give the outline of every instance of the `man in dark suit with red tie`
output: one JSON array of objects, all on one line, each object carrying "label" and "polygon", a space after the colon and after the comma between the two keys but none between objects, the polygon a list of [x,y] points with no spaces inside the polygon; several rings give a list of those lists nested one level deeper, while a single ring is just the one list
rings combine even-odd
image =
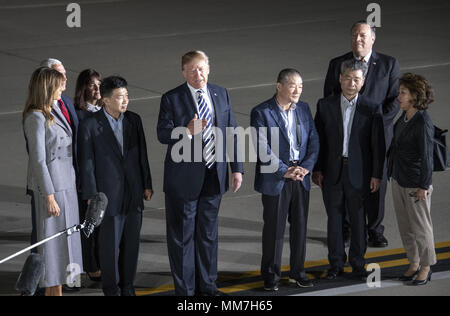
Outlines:
[{"label": "man in dark suit with red tie", "polygon": [[[399,65],[395,58],[373,51],[373,47],[376,37],[376,29],[372,27],[365,21],[359,21],[352,26],[351,33],[352,38],[351,41],[352,51],[342,56],[335,58],[330,62],[324,86],[324,98],[333,95],[338,95],[342,92],[339,80],[341,63],[346,60],[353,59],[359,60],[368,67],[365,76],[365,83],[361,90],[360,94],[380,108],[379,111],[382,115],[383,119],[385,136],[386,148],[389,148],[393,135],[393,122],[399,110],[399,104],[397,100],[399,84],[399,79],[401,75]],[[387,173],[385,166],[380,191],[369,195],[365,202],[365,210],[367,215],[369,240],[369,246],[374,247],[388,247],[388,242],[384,235],[384,228],[382,224],[385,212],[385,199],[387,184]],[[348,223],[346,224],[344,235],[349,239]]]}]

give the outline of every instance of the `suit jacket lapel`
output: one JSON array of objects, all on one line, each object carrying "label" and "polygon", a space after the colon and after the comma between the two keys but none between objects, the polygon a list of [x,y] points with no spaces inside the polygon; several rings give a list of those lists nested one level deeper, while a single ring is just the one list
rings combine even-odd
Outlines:
[{"label": "suit jacket lapel", "polygon": [[373,51],[370,59],[368,64],[368,72],[366,76],[365,82],[361,92],[361,94],[364,92],[367,85],[377,81],[376,80],[375,76],[377,64],[379,59],[377,53]]},{"label": "suit jacket lapel", "polygon": [[343,120],[341,108],[341,104],[340,97],[341,99],[341,94],[337,95],[339,96],[334,96],[334,100],[333,101],[330,105],[331,105],[331,109],[332,115],[335,119],[337,125],[339,138],[340,144],[343,144],[344,139],[343,128]]},{"label": "suit jacket lapel", "polygon": [[223,112],[220,106],[220,102],[218,102],[218,95],[213,88],[212,89],[210,85],[207,86],[214,111],[215,115],[215,121],[213,125],[217,126],[221,126],[222,120],[220,113],[222,113]]},{"label": "suit jacket lapel", "polygon": [[[121,158],[123,158],[120,146],[108,121],[108,120],[103,112],[103,110],[101,110],[99,116],[100,117],[99,122],[99,130],[101,134],[105,137],[106,142],[112,146],[115,153]],[[124,153],[125,151],[125,143],[124,145]]]},{"label": "suit jacket lapel", "polygon": [[59,107],[57,106],[53,106],[52,112],[55,118],[55,120],[56,124],[60,125],[64,130],[66,130],[69,135],[72,135],[72,129],[62,113]]},{"label": "suit jacket lapel", "polygon": [[123,155],[124,159],[126,159],[128,151],[129,148],[131,143],[132,125],[128,118],[128,117],[125,112],[124,114],[123,125]]},{"label": "suit jacket lapel", "polygon": [[197,106],[194,102],[191,92],[186,82],[183,87],[184,89],[184,93],[182,97],[184,100],[183,104],[184,103],[186,105],[187,113],[189,117],[189,121],[193,118],[196,113],[199,118],[199,112],[198,114]]},{"label": "suit jacket lapel", "polygon": [[271,103],[271,107],[270,112],[275,121],[279,127],[283,136],[284,136],[288,143],[289,143],[289,138],[286,130],[284,121],[281,115],[279,107],[275,99],[276,98],[272,98]]},{"label": "suit jacket lapel", "polygon": [[301,110],[299,105],[298,104],[295,112],[296,114],[296,123],[297,139],[298,147],[300,148],[303,142],[303,138],[305,134],[306,137],[306,134],[307,126],[304,125],[307,124],[307,120],[303,118],[303,114]]}]

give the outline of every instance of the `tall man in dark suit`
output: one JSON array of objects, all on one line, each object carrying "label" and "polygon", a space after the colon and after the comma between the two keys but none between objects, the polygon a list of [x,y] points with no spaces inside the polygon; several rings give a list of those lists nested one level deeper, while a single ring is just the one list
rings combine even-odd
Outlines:
[{"label": "tall man in dark suit", "polygon": [[[182,56],[182,70],[186,83],[162,95],[157,131],[159,142],[168,145],[164,171],[164,185],[166,212],[168,253],[175,286],[175,293],[180,296],[203,295],[218,295],[215,282],[217,278],[218,236],[218,212],[222,196],[228,189],[228,167],[226,157],[226,143],[227,128],[237,126],[227,90],[207,82],[210,69],[208,58],[204,52],[192,51]],[[241,187],[243,166],[235,157],[230,164],[232,175],[232,184],[235,192]],[[176,145],[185,140],[188,145],[181,149],[186,159],[175,158],[179,153]]]},{"label": "tall man in dark suit", "polygon": [[112,76],[104,79],[100,88],[104,103],[104,108],[80,123],[79,138],[79,152],[82,196],[83,200],[90,200],[97,192],[104,192],[108,199],[108,204],[105,215],[99,231],[99,255],[102,274],[102,283],[104,294],[108,296],[131,296],[135,295],[133,284],[136,273],[139,249],[139,242],[142,219],[142,212],[144,208],[143,199],[150,200],[153,192],[145,138],[141,118],[135,113],[127,111],[128,101],[127,82],[121,77]]},{"label": "tall man in dark suit", "polygon": [[376,106],[359,93],[364,83],[365,65],[352,59],[342,62],[340,80],[342,93],[319,100],[315,121],[320,140],[320,152],[317,164],[314,170],[313,181],[322,188],[324,202],[328,216],[328,238],[329,260],[331,268],[328,272],[328,279],[334,279],[340,274],[347,259],[342,232],[346,207],[349,214],[351,231],[351,242],[349,254],[349,261],[353,268],[353,273],[358,277],[366,275],[364,257],[367,249],[365,215],[362,203],[369,193],[375,193],[379,188],[382,176],[385,157],[385,143],[382,119]]},{"label": "tall man in dark suit", "polygon": [[[352,51],[344,55],[331,60],[325,81],[324,92],[324,97],[331,95],[340,95],[341,89],[339,81],[340,67],[343,61],[351,59],[359,60],[368,66],[365,76],[365,83],[360,93],[363,96],[379,107],[380,114],[382,112],[385,134],[386,148],[389,148],[393,135],[393,122],[399,110],[399,104],[397,100],[399,84],[399,79],[401,75],[399,65],[395,58],[373,51],[373,47],[376,37],[376,28],[372,27],[365,21],[361,21],[354,24],[351,30],[351,41]],[[369,246],[374,247],[388,247],[388,242],[384,235],[384,227],[382,224],[385,212],[385,199],[387,184],[387,177],[386,168],[385,166],[380,190],[370,195],[365,202],[365,209],[367,214],[368,224]],[[350,233],[346,231],[346,236]]]},{"label": "tall man in dark suit", "polygon": [[[280,72],[277,82],[277,91],[275,96],[254,108],[251,114],[251,126],[257,129],[258,158],[256,167],[255,184],[255,190],[262,194],[264,226],[262,239],[263,243],[263,251],[261,267],[265,290],[272,291],[278,290],[278,283],[281,277],[281,261],[286,221],[288,217],[290,224],[290,235],[291,259],[290,282],[302,287],[312,287],[312,283],[306,276],[304,265],[306,254],[306,244],[307,222],[309,207],[310,175],[317,160],[319,149],[319,139],[308,103],[299,101],[303,88],[303,82],[299,72],[293,69],[285,69]],[[264,170],[268,162],[264,155],[269,152],[272,157],[270,162],[276,166],[275,170],[269,172]],[[271,134],[275,131],[276,135]]]}]

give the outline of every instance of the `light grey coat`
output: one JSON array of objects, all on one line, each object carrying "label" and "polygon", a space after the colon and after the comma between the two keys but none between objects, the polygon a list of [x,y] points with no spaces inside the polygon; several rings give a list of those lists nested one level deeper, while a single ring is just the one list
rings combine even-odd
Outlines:
[{"label": "light grey coat", "polygon": [[[24,123],[24,131],[29,154],[27,185],[29,189],[33,191],[35,197],[37,234],[38,240],[42,240],[79,223],[79,213],[75,173],[73,165],[72,140],[72,130],[62,114],[58,106],[54,106],[52,114],[55,118],[54,124],[48,124],[42,112],[30,112],[26,117]],[[44,244],[37,249],[43,257],[45,262],[45,274],[41,280],[41,287],[49,287],[73,282],[76,275],[82,272],[82,258],[80,236],[78,232],[70,236],[64,235]],[[46,196],[53,194],[60,209],[60,215],[56,217],[49,216],[47,208]]]}]

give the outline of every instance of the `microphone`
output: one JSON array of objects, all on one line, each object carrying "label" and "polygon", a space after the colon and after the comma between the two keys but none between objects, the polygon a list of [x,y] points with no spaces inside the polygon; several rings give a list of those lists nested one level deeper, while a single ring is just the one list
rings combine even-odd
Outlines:
[{"label": "microphone", "polygon": [[96,227],[100,226],[102,221],[108,204],[108,200],[107,196],[103,193],[99,192],[89,201],[91,201],[87,209],[86,213],[86,217],[84,222],[82,226],[83,233],[85,234],[86,238],[90,237]]},{"label": "microphone", "polygon": [[37,253],[31,253],[28,257],[24,265],[21,273],[17,281],[16,286],[16,290],[20,291],[22,296],[33,296],[36,290],[41,279],[45,272],[45,266],[44,261],[41,255]]}]

